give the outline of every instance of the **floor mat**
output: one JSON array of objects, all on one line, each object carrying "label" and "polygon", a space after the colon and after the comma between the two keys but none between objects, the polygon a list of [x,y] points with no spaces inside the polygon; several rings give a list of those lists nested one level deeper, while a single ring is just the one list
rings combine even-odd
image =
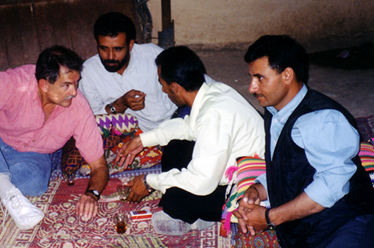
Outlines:
[{"label": "floor mat", "polygon": [[[157,206],[162,193],[156,191],[146,198],[139,204],[116,201],[99,203],[99,212],[97,217],[88,221],[84,221],[75,214],[75,204],[78,200],[81,194],[87,186],[88,182],[88,178],[76,179],[74,186],[69,186],[59,178],[51,181],[48,191],[40,197],[28,198],[45,212],[45,217],[40,224],[30,230],[24,231],[17,228],[10,217],[6,218],[5,227],[0,234],[0,247],[15,247],[36,248],[43,247],[47,248],[60,247],[66,248],[81,247],[87,248],[102,247],[230,247],[230,236],[226,238],[219,236],[219,231],[220,225],[218,222],[214,227],[200,231],[194,230],[183,236],[168,236],[155,233],[150,220],[142,221],[131,221],[125,234],[117,234],[115,230],[113,219],[116,212],[127,212],[131,210],[139,210],[147,208],[153,213],[162,209]],[[107,196],[115,193],[116,187],[120,182],[122,178],[111,178],[103,194]],[[0,214],[0,220],[3,220],[3,214]]]}]

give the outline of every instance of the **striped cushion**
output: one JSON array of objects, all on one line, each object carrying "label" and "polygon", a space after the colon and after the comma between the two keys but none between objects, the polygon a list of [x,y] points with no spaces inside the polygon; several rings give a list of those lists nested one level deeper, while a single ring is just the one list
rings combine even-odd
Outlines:
[{"label": "striped cushion", "polygon": [[[118,150],[123,143],[138,135],[142,132],[138,125],[138,121],[136,117],[130,114],[124,113],[126,114],[118,114],[96,115],[96,121],[103,140],[104,155],[108,165],[110,175],[124,171],[123,166],[118,166],[114,161]],[[90,172],[90,168],[88,164],[80,154],[78,149],[75,146],[75,141],[72,137],[63,148],[61,163],[63,175],[66,176],[67,172],[71,171],[74,173],[79,170],[80,174],[87,176]],[[160,147],[156,146],[146,148],[136,156],[132,164],[128,166],[127,170],[139,169],[144,168],[148,168],[160,163],[162,154]]]},{"label": "striped cushion", "polygon": [[372,144],[368,142],[361,142],[360,147],[359,156],[361,160],[361,162],[366,171],[368,172],[372,182],[374,188],[374,148]]},{"label": "striped cushion", "polygon": [[238,200],[242,198],[244,193],[254,182],[257,177],[266,172],[265,160],[259,158],[249,157],[241,157],[237,159],[238,172],[237,177],[237,193],[238,191],[237,200]]},{"label": "striped cushion", "polygon": [[266,172],[265,160],[257,157],[241,157],[237,158],[237,162],[235,168],[234,166],[229,168],[234,169],[231,173],[232,174],[236,171],[236,182],[232,188],[229,196],[226,202],[223,207],[223,211],[222,216],[223,219],[230,218],[232,222],[237,222],[236,217],[231,214],[236,208],[237,201],[242,198],[244,193],[248,187],[253,184],[256,178],[260,175]]}]

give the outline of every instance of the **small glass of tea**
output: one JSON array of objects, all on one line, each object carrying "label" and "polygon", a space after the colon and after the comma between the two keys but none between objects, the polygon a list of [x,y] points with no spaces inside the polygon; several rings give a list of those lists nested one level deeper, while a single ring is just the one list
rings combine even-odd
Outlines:
[{"label": "small glass of tea", "polygon": [[130,187],[125,185],[120,184],[120,185],[117,186],[117,192],[119,196],[119,198],[121,201],[125,201],[126,200],[128,196],[130,191]]},{"label": "small glass of tea", "polygon": [[128,220],[128,215],[127,215],[124,213],[116,213],[114,220],[116,232],[120,234],[121,234],[126,232],[129,219]]}]

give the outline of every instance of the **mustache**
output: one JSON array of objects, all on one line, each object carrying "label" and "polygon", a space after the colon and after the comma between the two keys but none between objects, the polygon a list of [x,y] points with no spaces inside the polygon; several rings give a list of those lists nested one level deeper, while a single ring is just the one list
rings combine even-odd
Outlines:
[{"label": "mustache", "polygon": [[74,98],[76,96],[68,96],[64,99],[67,100]]},{"label": "mustache", "polygon": [[121,62],[117,60],[104,60],[105,63],[117,63],[117,64]]},{"label": "mustache", "polygon": [[256,93],[252,93],[253,96],[255,97],[260,96],[258,97],[263,97],[264,95]]}]

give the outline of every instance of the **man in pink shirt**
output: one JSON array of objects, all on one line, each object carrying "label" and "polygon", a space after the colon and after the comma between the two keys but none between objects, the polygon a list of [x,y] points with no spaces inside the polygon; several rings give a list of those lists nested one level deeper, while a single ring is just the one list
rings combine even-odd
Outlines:
[{"label": "man in pink shirt", "polygon": [[102,140],[93,114],[85,98],[77,89],[83,61],[75,52],[60,46],[55,46],[45,50],[40,54],[36,65],[26,65],[0,73],[0,144],[0,195],[1,201],[8,211],[19,228],[24,229],[33,228],[44,216],[43,212],[31,204],[24,195],[34,196],[42,194],[47,190],[51,171],[51,162],[49,155],[62,147],[72,135],[75,139],[77,148],[91,167],[91,175],[86,192],[81,197],[76,206],[76,211],[82,218],[89,219],[97,214],[98,207],[97,202],[108,181],[108,169],[103,153]]}]

